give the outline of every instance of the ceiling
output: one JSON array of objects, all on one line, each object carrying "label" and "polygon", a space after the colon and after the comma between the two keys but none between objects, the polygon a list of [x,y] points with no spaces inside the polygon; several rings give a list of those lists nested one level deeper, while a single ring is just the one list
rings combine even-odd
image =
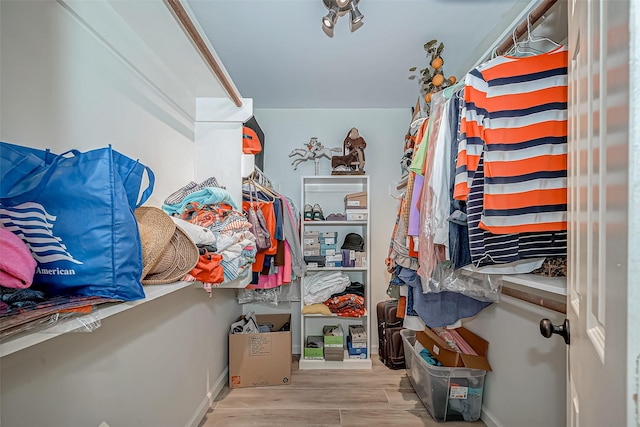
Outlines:
[{"label": "ceiling", "polygon": [[423,68],[428,64],[422,45],[434,38],[445,44],[443,55],[445,76],[455,75],[459,80],[491,46],[523,9],[531,7],[529,0],[360,0],[359,9],[364,15],[364,25],[352,34],[349,28],[349,14],[338,19],[332,39],[322,30],[321,19],[327,12],[321,0],[188,0],[187,4],[213,46],[243,98],[253,98],[255,108],[408,108],[414,105],[419,94],[418,80],[409,80],[409,67]]}]

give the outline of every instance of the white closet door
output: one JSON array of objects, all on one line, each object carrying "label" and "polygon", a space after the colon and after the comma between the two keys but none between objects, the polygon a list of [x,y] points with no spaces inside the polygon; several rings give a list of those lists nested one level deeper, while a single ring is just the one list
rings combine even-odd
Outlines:
[{"label": "white closet door", "polygon": [[567,426],[630,426],[627,411],[632,406],[625,403],[630,395],[627,388],[628,371],[628,312],[627,299],[633,279],[628,273],[633,255],[628,248],[629,241],[638,240],[628,225],[629,213],[635,210],[629,199],[629,190],[635,184],[629,182],[629,158],[632,153],[629,143],[629,28],[630,2],[625,0],[569,0],[569,224],[570,234],[567,316],[570,324],[571,342],[568,347]]}]

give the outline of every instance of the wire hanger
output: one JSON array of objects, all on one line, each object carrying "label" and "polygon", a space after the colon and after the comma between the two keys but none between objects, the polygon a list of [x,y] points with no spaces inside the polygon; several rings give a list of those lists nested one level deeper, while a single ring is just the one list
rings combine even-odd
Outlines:
[{"label": "wire hanger", "polygon": [[[516,56],[520,56],[535,55],[547,52],[561,46],[560,44],[546,37],[534,36],[531,30],[531,18],[529,14],[527,17],[527,38],[520,42],[515,42],[515,30],[513,35],[514,39],[514,46],[513,51]],[[531,44],[534,43],[539,43],[542,42],[547,42],[552,44],[554,46],[550,49],[543,50],[534,48]]]},{"label": "wire hanger", "polygon": [[[559,47],[562,45],[558,43],[551,39],[546,37],[538,36],[536,37],[531,31],[531,29],[530,14],[527,18],[527,22],[528,40],[530,43],[534,43],[544,41],[551,43],[555,47],[553,48]],[[542,20],[544,21],[544,14]]]}]

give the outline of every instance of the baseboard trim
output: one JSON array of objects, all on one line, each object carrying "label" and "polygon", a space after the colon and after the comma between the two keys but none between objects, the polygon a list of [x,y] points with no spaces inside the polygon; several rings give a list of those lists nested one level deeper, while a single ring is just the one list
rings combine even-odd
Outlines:
[{"label": "baseboard trim", "polygon": [[502,423],[500,423],[496,417],[483,405],[482,407],[481,420],[485,423],[487,427],[504,427]]},{"label": "baseboard trim", "polygon": [[213,386],[209,391],[197,409],[193,416],[186,425],[186,427],[198,427],[198,426],[216,397],[227,383],[228,377],[229,368],[227,366],[218,378]]}]

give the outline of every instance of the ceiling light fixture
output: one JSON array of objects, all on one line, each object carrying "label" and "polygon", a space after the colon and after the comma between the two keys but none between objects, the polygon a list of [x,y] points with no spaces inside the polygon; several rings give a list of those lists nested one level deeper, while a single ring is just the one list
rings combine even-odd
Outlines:
[{"label": "ceiling light fixture", "polygon": [[362,19],[365,16],[359,11],[358,6],[360,0],[322,0],[323,4],[330,11],[322,18],[323,30],[329,37],[333,37],[333,30],[338,18],[348,13],[350,14],[351,23],[350,28],[352,33],[363,25]]}]

